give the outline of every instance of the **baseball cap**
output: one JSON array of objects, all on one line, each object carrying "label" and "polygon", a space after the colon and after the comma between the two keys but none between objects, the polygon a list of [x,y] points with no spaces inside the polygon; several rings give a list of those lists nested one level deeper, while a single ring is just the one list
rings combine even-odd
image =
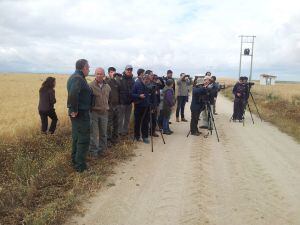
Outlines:
[{"label": "baseball cap", "polygon": [[125,70],[132,69],[133,69],[132,65],[126,65]]}]

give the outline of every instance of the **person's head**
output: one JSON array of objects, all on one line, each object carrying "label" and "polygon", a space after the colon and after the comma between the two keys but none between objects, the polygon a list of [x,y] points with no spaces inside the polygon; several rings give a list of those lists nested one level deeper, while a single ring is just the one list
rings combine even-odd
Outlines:
[{"label": "person's head", "polygon": [[173,85],[173,79],[167,79],[166,84],[167,87],[172,87]]},{"label": "person's head", "polygon": [[89,69],[90,67],[87,60],[85,59],[81,59],[77,60],[75,67],[76,67],[76,71],[77,70],[83,71],[81,72],[85,75],[83,76],[88,76],[90,70]]},{"label": "person's head", "polygon": [[40,90],[40,91],[44,89],[54,89],[54,88],[56,84],[56,79],[53,77],[47,77],[45,81],[43,82],[41,87]]},{"label": "person's head", "polygon": [[108,70],[108,74],[110,78],[114,78],[115,72],[116,74],[116,69],[113,67],[109,67]]},{"label": "person's head", "polygon": [[137,70],[137,73],[138,77],[142,79],[144,75],[145,71],[144,69],[140,68]]},{"label": "person's head", "polygon": [[239,78],[239,83],[243,83],[244,79],[244,77],[242,76],[240,77]]},{"label": "person's head", "polygon": [[173,72],[172,70],[167,70],[167,78],[172,78]]},{"label": "person's head", "polygon": [[210,76],[205,76],[204,79],[204,85],[206,85],[210,84],[211,81]]},{"label": "person's head", "polygon": [[211,79],[212,83],[216,82],[216,76],[211,76]]},{"label": "person's head", "polygon": [[211,76],[211,72],[209,71],[208,70],[205,74],[205,76]]},{"label": "person's head", "polygon": [[143,83],[146,85],[150,83],[151,82],[149,74],[146,74],[146,72],[142,79]]},{"label": "person's head", "polygon": [[149,70],[146,70],[145,75],[147,75],[150,81],[153,81],[153,77],[154,77],[153,71]]},{"label": "person's head", "polygon": [[125,75],[129,77],[133,75],[132,73],[133,71],[133,67],[130,65],[126,65],[125,69],[124,73],[125,71]]},{"label": "person's head", "polygon": [[102,82],[104,80],[105,76],[105,72],[103,68],[99,67],[100,68],[96,68],[95,73],[95,78],[97,82]]}]

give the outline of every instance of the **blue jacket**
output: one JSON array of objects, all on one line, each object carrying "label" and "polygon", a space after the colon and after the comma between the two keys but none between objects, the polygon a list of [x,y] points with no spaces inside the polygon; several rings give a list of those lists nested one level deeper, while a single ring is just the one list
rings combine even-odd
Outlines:
[{"label": "blue jacket", "polygon": [[[150,103],[150,98],[148,89],[140,79],[137,79],[133,86],[132,93],[132,98],[135,105],[135,107],[148,107]],[[140,98],[140,95],[143,94],[145,95],[145,97],[144,99]]]},{"label": "blue jacket", "polygon": [[193,90],[192,95],[192,99],[191,106],[190,107],[191,111],[201,111],[203,110],[205,106],[203,101],[201,97],[201,96],[205,96],[207,94],[207,90],[201,86],[197,87],[194,87]]}]

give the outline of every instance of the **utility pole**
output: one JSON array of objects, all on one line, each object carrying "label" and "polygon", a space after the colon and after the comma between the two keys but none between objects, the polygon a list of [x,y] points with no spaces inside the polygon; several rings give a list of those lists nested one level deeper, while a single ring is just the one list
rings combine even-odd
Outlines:
[{"label": "utility pole", "polygon": [[[240,54],[239,71],[239,79],[241,75],[242,64],[242,60],[243,56],[249,56],[251,57],[250,70],[249,77],[249,81],[251,81],[252,77],[253,59],[253,53],[255,37],[257,36],[242,35],[238,37],[242,38],[241,39]],[[243,49],[244,45],[248,45],[251,44],[251,47],[245,48],[243,52]]]}]

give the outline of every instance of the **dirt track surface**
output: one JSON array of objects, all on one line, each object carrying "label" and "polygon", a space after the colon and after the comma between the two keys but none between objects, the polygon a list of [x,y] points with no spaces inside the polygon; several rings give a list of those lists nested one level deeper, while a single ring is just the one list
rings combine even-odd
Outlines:
[{"label": "dirt track surface", "polygon": [[[120,165],[116,170],[116,174],[108,180],[107,184],[112,184],[103,189],[89,202],[85,204],[86,212],[84,216],[75,216],[67,224],[104,225],[175,225],[179,224],[194,225],[210,224],[225,225],[254,225],[258,224],[273,225],[295,225],[300,224],[300,145],[274,127],[265,122],[261,123],[255,116],[256,123],[252,125],[248,113],[245,127],[239,123],[228,123],[232,112],[232,103],[220,95],[218,101],[218,114],[215,119],[220,138],[219,144],[214,133],[206,139],[202,136],[198,137],[194,136],[186,137],[189,127],[189,123],[176,123],[173,118],[171,128],[175,131],[174,135],[165,136],[167,145],[163,145],[161,138],[155,138],[153,154],[149,145],[140,143],[136,152],[137,156],[131,161]],[[189,104],[186,108],[187,119],[189,119]]]}]

